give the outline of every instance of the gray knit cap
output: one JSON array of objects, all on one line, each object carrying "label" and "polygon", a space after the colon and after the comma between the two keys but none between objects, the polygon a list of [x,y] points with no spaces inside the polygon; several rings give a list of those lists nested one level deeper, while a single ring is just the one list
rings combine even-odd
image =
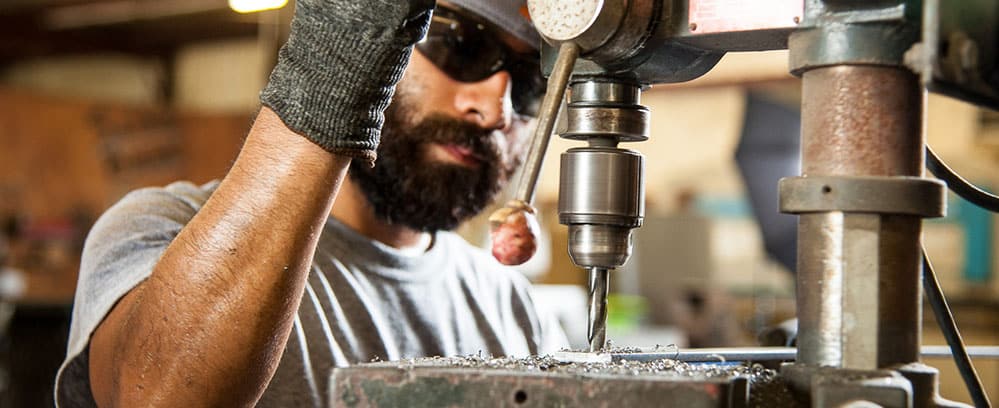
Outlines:
[{"label": "gray knit cap", "polygon": [[455,5],[465,10],[470,11],[501,28],[536,48],[540,46],[540,36],[530,21],[527,12],[526,0],[447,0],[442,3]]}]

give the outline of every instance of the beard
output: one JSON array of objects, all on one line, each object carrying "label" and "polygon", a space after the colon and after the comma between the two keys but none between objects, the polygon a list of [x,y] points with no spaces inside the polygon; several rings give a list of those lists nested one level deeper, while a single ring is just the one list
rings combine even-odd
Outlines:
[{"label": "beard", "polygon": [[[494,130],[488,130],[471,123],[439,114],[430,115],[419,120],[415,118],[409,98],[399,93],[386,111],[381,141],[377,151],[378,158],[375,167],[368,167],[364,162],[354,161],[350,166],[349,176],[366,198],[376,217],[385,222],[427,232],[455,229],[462,222],[482,211],[500,192],[519,163],[519,158],[508,158],[494,139]],[[430,160],[427,153],[431,143],[460,146],[468,149],[478,162],[475,168]]]}]

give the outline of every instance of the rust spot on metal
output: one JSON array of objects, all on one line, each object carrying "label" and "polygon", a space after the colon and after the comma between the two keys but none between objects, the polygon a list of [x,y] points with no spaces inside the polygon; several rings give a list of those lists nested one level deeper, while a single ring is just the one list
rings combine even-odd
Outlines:
[{"label": "rust spot on metal", "polygon": [[802,164],[805,175],[856,175],[887,176],[920,175],[922,171],[922,98],[916,76],[900,68],[869,66],[835,66],[811,70],[804,74],[802,116]]}]

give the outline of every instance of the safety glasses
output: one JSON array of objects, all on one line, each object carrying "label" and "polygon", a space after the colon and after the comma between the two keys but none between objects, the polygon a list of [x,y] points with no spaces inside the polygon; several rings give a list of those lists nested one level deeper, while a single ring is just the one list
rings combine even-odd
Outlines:
[{"label": "safety glasses", "polygon": [[546,85],[545,80],[541,73],[538,53],[519,53],[513,50],[503,42],[497,32],[487,23],[454,10],[438,7],[435,11],[427,36],[415,46],[417,50],[451,78],[463,82],[475,82],[483,80],[500,71],[506,71],[510,74],[512,83],[512,101],[514,110],[521,115],[535,116]]}]

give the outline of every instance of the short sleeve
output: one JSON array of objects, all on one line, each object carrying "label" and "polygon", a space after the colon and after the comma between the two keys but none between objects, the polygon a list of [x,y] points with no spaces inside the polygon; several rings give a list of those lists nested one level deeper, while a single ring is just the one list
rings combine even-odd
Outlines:
[{"label": "short sleeve", "polygon": [[156,264],[167,247],[207,200],[217,183],[200,186],[185,182],[178,182],[162,188],[147,188],[131,192],[102,215],[89,232],[84,247],[74,303],[66,357],[56,378],[56,405],[63,407],[88,407],[95,406],[90,390],[89,369],[87,354],[90,338],[94,331],[119,300],[137,285],[150,276]]}]

